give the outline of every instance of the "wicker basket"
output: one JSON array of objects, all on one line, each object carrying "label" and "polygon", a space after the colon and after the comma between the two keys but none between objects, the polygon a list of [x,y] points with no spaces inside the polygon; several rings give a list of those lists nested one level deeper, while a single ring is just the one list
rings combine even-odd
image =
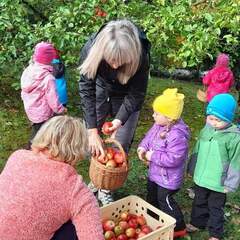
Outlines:
[{"label": "wicker basket", "polygon": [[[139,215],[143,215],[146,219],[147,223],[154,231],[139,239],[144,240],[173,240],[174,229],[176,220],[167,214],[156,208],[139,197],[137,196],[131,195],[102,207],[101,208],[101,216],[102,220],[109,219],[116,221],[120,218],[121,213],[126,211],[133,214]],[[157,229],[160,225],[162,227]]]},{"label": "wicker basket", "polygon": [[207,102],[206,96],[206,92],[200,89],[198,89],[197,94],[198,101],[199,100],[202,102]]},{"label": "wicker basket", "polygon": [[105,140],[104,139],[105,144],[113,144],[117,147],[119,148],[120,152],[124,155],[127,162],[127,165],[123,167],[112,168],[112,169],[108,168],[104,165],[98,162],[97,158],[92,157],[91,160],[89,174],[91,180],[94,186],[101,189],[112,190],[114,190],[120,188],[124,183],[127,177],[129,169],[129,163],[127,160],[127,157],[121,145],[118,141],[114,139],[109,138]]}]

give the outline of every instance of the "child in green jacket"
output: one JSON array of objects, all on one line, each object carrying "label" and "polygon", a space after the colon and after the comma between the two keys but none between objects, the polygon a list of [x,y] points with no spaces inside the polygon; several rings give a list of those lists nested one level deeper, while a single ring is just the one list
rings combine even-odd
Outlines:
[{"label": "child in green jacket", "polygon": [[207,227],[209,232],[210,237],[209,240],[217,240],[222,239],[223,235],[224,215],[224,208],[226,200],[226,193],[236,191],[240,182],[240,131],[236,126],[232,124],[237,106],[235,99],[229,94],[219,94],[212,99],[207,107],[207,112],[206,125],[201,131],[189,164],[188,170],[191,175],[192,173],[195,184],[195,195],[192,207],[191,219],[190,224],[187,225],[187,229],[190,233]]}]

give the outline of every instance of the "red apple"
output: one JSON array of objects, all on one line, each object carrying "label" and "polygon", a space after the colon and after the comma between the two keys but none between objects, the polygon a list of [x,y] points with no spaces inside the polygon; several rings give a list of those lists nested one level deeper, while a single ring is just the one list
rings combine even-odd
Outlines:
[{"label": "red apple", "polygon": [[106,155],[107,159],[109,159],[110,160],[114,158],[114,155],[115,153],[113,148],[108,147],[106,150]]},{"label": "red apple", "polygon": [[151,232],[152,232],[151,226],[150,228],[148,225],[145,225],[141,226],[142,233],[143,232],[147,234]]},{"label": "red apple", "polygon": [[117,163],[113,160],[108,160],[106,164],[106,167],[109,168],[116,168],[117,167]]},{"label": "red apple", "polygon": [[113,231],[106,231],[104,235],[105,240],[109,240],[113,238],[114,236],[115,238],[115,235]]},{"label": "red apple", "polygon": [[132,218],[128,221],[129,227],[136,229],[138,225],[137,220],[138,219]]},{"label": "red apple", "polygon": [[124,234],[120,234],[117,238],[117,240],[128,240],[128,237]]},{"label": "red apple", "polygon": [[125,161],[125,157],[123,153],[118,151],[119,152],[115,152],[114,157],[115,162],[119,164],[121,164]]},{"label": "red apple", "polygon": [[132,219],[136,219],[137,217],[137,215],[129,213],[128,216],[127,221],[131,220]]},{"label": "red apple", "polygon": [[146,223],[146,220],[144,216],[137,216],[137,223],[142,226],[143,225],[147,224]]},{"label": "red apple", "polygon": [[115,225],[114,221],[112,220],[107,220],[103,222],[103,227],[104,231],[112,231],[114,229]]},{"label": "red apple", "polygon": [[128,221],[120,221],[118,225],[122,227],[122,229],[127,230],[125,229],[129,228],[129,226],[127,222]]},{"label": "red apple", "polygon": [[105,122],[102,127],[102,130],[103,134],[107,135],[111,135],[112,133],[113,132],[108,129],[111,128],[113,126],[112,122]]}]

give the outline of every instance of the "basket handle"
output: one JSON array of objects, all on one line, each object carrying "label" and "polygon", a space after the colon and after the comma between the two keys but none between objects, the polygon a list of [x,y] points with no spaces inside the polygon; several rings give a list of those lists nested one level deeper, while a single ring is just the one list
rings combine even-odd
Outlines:
[{"label": "basket handle", "polygon": [[126,154],[121,144],[120,143],[120,142],[113,138],[106,138],[104,141],[104,143],[108,144],[111,143],[115,144],[117,146],[124,157],[124,160],[128,163],[127,155]]}]

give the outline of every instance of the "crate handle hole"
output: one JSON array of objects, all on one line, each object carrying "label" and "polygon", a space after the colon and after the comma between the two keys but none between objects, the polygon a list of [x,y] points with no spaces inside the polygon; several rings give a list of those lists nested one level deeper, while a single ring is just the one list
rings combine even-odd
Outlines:
[{"label": "crate handle hole", "polygon": [[158,221],[159,221],[160,217],[160,216],[151,210],[149,209],[147,209],[147,214],[150,215],[150,216]]}]

